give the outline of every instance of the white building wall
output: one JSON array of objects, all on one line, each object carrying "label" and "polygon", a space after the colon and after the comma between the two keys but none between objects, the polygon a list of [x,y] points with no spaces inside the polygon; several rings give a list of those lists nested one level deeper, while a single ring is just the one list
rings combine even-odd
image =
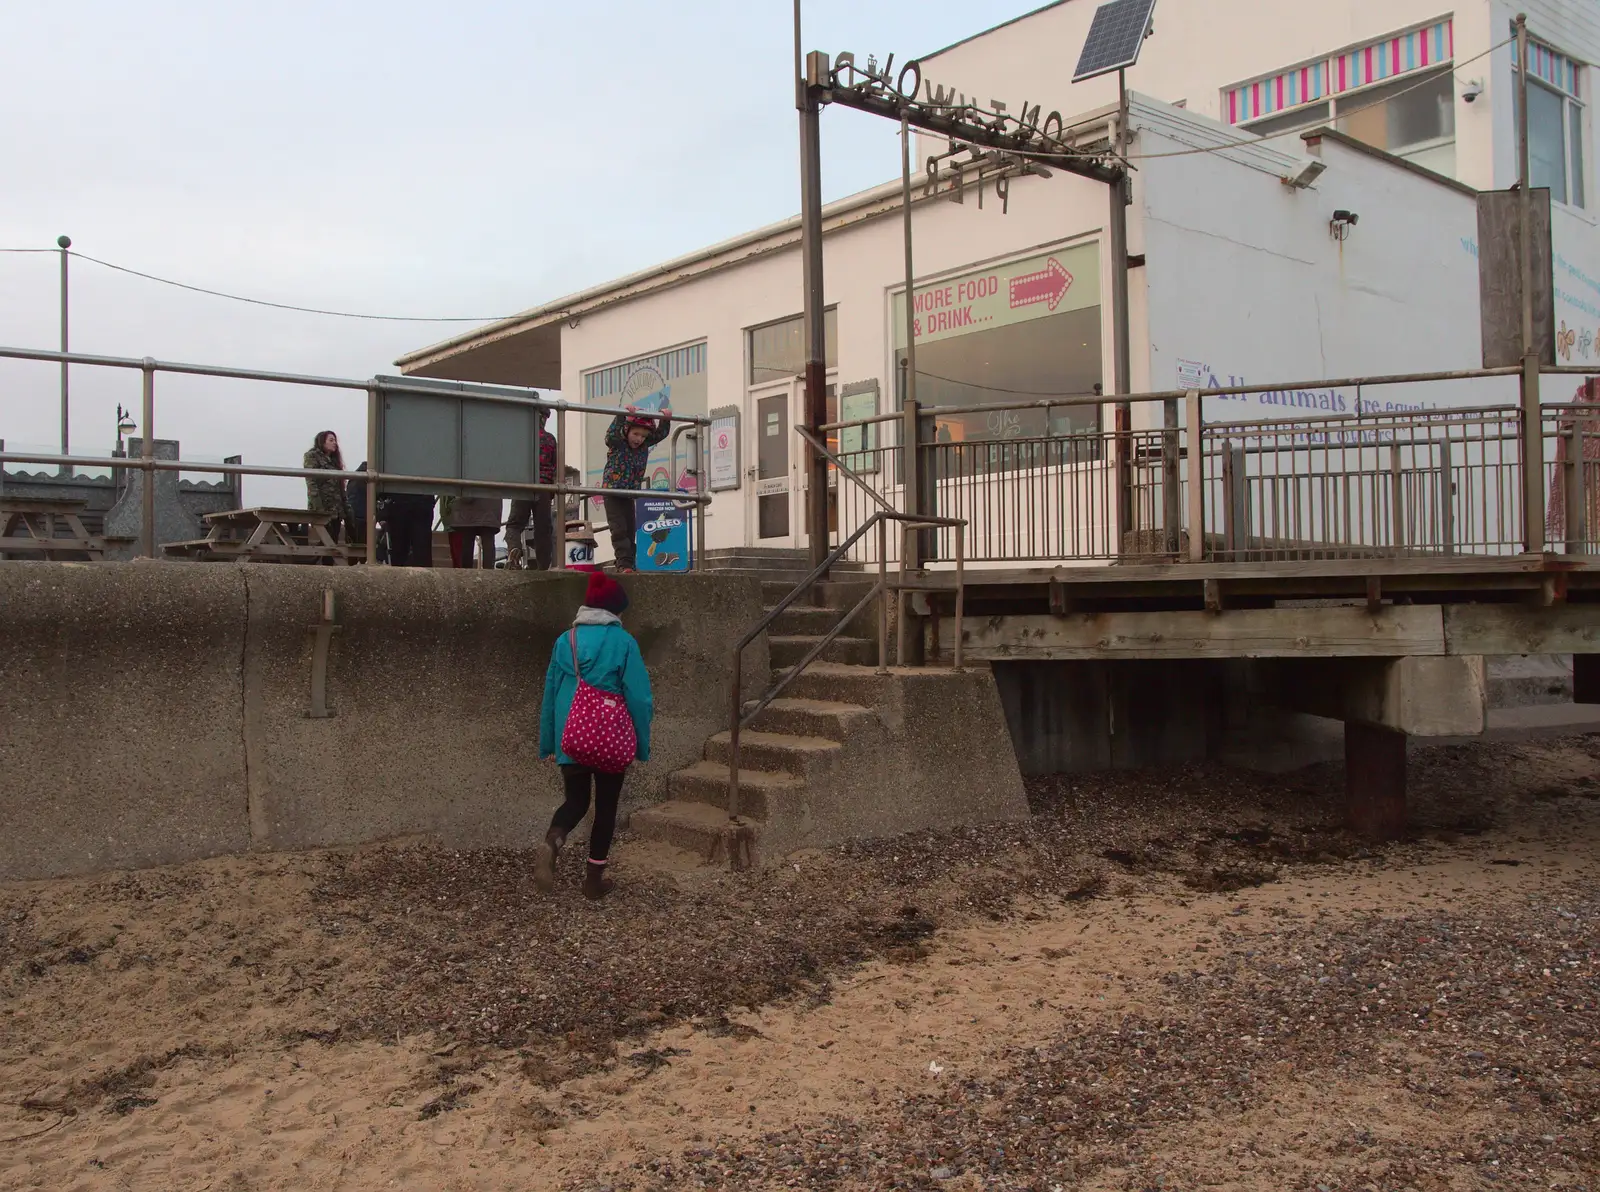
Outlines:
[{"label": "white building wall", "polygon": [[[1298,382],[1367,375],[1481,368],[1474,196],[1331,140],[1319,149],[1327,170],[1310,190],[1285,187],[1271,157],[1238,160],[1233,153],[1151,160],[1140,173],[1138,214],[1144,229],[1150,299],[1149,357],[1153,389],[1189,388],[1195,376],[1224,385]],[[1364,395],[1369,399],[1449,407],[1512,399],[1516,386],[1493,380],[1378,389]],[[1275,396],[1207,400],[1207,420],[1291,417],[1298,413],[1353,413],[1356,394],[1346,390],[1330,395],[1329,409],[1284,407]],[[1156,153],[1184,148],[1187,142],[1147,118],[1137,135],[1139,150]],[[1343,243],[1332,238],[1328,222],[1335,209],[1353,210],[1360,218]]]},{"label": "white building wall", "polygon": [[[1581,62],[1600,66],[1600,5],[1593,0],[1373,0],[1161,0],[1155,11],[1155,30],[1127,78],[1129,88],[1222,121],[1224,89],[1408,29],[1453,16],[1458,85],[1456,108],[1456,177],[1478,189],[1505,188],[1516,178],[1516,141],[1512,103],[1513,51],[1507,46],[1487,58],[1477,58],[1510,35],[1510,23],[1518,11],[1527,11],[1531,34]],[[1086,38],[1098,0],[1065,1],[922,59],[925,79],[983,101],[998,99],[1017,112],[1024,101],[1069,115],[1116,103],[1116,75],[1071,84],[1071,69]],[[1461,87],[1474,78],[1484,83],[1484,97],[1471,105],[1460,98]],[[1591,116],[1588,133],[1590,176],[1594,180],[1595,122]],[[1590,70],[1591,106],[1597,78]]]},{"label": "white building wall", "polygon": [[[589,315],[562,330],[562,391],[581,401],[584,371],[703,339],[707,342],[708,409],[731,405],[741,408],[741,488],[716,495],[707,524],[708,549],[755,544],[753,483],[747,472],[756,462],[754,413],[747,399],[745,329],[800,314],[802,297],[799,248],[791,247]],[[1030,255],[1042,247],[1100,237],[1109,206],[1105,186],[1059,173],[1051,179],[1026,178],[1014,182],[1006,215],[990,187],[981,210],[970,188],[962,205],[945,200],[916,203],[914,210],[917,284],[1000,259]],[[830,234],[824,244],[826,302],[838,306],[838,383],[878,378],[883,412],[894,399],[890,297],[901,288],[904,274],[902,222],[898,212]],[[605,420],[586,416],[574,434],[571,459],[582,458],[582,434],[603,434]],[[1112,359],[1111,327],[1109,314],[1102,318],[1102,360]],[[1101,293],[1110,294],[1109,261],[1101,254]]]},{"label": "white building wall", "polygon": [[[1301,160],[1266,146],[1148,160],[1137,176],[1129,248],[1147,262],[1131,273],[1132,377],[1136,392],[1210,383],[1297,383],[1358,375],[1477,368],[1480,363],[1475,199],[1464,190],[1329,139],[1318,150],[1329,168],[1309,191],[1285,187],[1280,178]],[[753,483],[744,472],[756,462],[755,420],[745,381],[745,329],[799,313],[801,280],[798,250],[792,246],[588,316],[563,331],[564,389],[577,395],[583,371],[704,338],[707,343],[709,405],[741,408],[741,489],[717,496],[707,529],[711,548],[755,544]],[[1072,241],[1101,239],[1107,200],[1105,187],[1059,173],[1050,179],[1022,178],[1013,185],[1008,216],[990,196],[980,211],[971,192],[962,206],[944,200],[916,205],[917,284]],[[826,298],[838,307],[839,383],[878,378],[885,413],[893,400],[891,301],[903,274],[901,221],[896,213],[839,230],[825,239]],[[1134,97],[1136,149],[1158,154],[1227,138],[1227,130],[1209,121]],[[1447,407],[1513,400],[1515,385],[1494,379],[1367,392],[1367,400]],[[1329,413],[1352,412],[1356,394],[1347,390],[1316,410],[1260,398],[1208,400],[1207,418],[1235,420]],[[1361,220],[1343,243],[1330,238],[1329,219],[1336,208],[1354,210]],[[1102,308],[1102,355],[1109,381],[1113,326]],[[1135,426],[1155,426],[1159,408],[1136,406]],[[1101,251],[1101,294],[1110,293],[1110,262]]]}]

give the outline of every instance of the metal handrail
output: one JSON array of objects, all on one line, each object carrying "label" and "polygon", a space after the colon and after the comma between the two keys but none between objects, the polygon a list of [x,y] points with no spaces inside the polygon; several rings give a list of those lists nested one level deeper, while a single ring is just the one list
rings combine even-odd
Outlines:
[{"label": "metal handrail", "polygon": [[[371,465],[365,472],[317,471],[324,478],[365,480],[373,492],[381,484],[412,484],[454,493],[473,488],[521,493],[550,493],[563,508],[569,496],[661,496],[656,490],[604,490],[566,483],[566,414],[616,418],[621,411],[599,406],[577,405],[541,396],[538,390],[509,387],[395,378],[352,379],[123,357],[0,346],[0,359],[117,368],[141,372],[143,451],[139,457],[101,458],[24,452],[0,453],[0,461],[75,467],[107,467],[144,472],[148,478],[161,471],[185,471],[292,478],[308,475],[307,470],[242,464],[219,464],[156,460],[154,455],[155,379],[158,372],[347,390],[367,393],[367,457]],[[465,397],[504,404],[530,406],[555,413],[557,421],[557,474],[553,484],[485,481],[385,473],[376,469],[380,392]],[[672,463],[675,469],[677,436],[688,433],[697,443],[696,487],[694,493],[672,493],[673,499],[696,505],[694,559],[697,570],[704,567],[707,508],[711,501],[700,456],[701,429],[711,425],[708,416],[661,413],[650,416],[676,424]],[[141,509],[140,554],[156,557],[154,484],[145,483]],[[368,564],[377,562],[376,501],[368,501],[366,536]],[[566,519],[556,521],[556,551],[565,556]]]},{"label": "metal handrail", "polygon": [[[919,517],[885,509],[874,514],[851,534],[752,627],[733,648],[730,687],[730,773],[728,811],[730,822],[739,823],[741,731],[789,687],[804,671],[874,599],[880,600],[878,675],[887,675],[887,597],[890,587],[887,573],[886,528],[888,521],[900,522],[904,528],[955,527],[959,543],[967,523],[961,519]],[[850,609],[801,660],[791,667],[745,712],[742,698],[742,658],[744,650],[780,616],[827,574],[867,532],[876,526],[879,534],[879,577],[869,592]],[[958,549],[956,623],[952,670],[963,670],[962,618],[964,605],[964,571]],[[903,552],[896,590],[904,588]]]},{"label": "metal handrail", "polygon": [[805,427],[795,426],[795,431],[804,441],[838,469],[840,473],[853,482],[878,504],[881,509],[887,512],[894,512],[892,506],[857,473],[830,451],[825,444],[818,441]]}]

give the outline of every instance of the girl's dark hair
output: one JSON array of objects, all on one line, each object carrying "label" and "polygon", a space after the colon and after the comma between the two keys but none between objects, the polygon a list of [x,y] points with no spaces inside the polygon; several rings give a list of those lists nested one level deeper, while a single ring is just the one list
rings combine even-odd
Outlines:
[{"label": "girl's dark hair", "polygon": [[336,432],[329,430],[325,430],[318,433],[313,441],[315,449],[329,455],[338,470],[344,470],[341,451],[337,449],[330,453],[326,449],[326,441],[329,436],[336,436]]}]

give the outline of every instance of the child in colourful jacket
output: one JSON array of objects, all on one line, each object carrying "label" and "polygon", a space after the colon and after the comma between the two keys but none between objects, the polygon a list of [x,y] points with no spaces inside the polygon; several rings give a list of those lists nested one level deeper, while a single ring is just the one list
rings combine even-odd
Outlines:
[{"label": "child in colourful jacket", "polygon": [[[615,416],[604,437],[608,452],[601,486],[608,489],[639,490],[645,489],[645,476],[650,450],[666,438],[670,429],[670,419],[625,411]],[[636,532],[635,497],[607,496],[604,501],[615,559],[614,567],[620,572],[633,572],[636,565]]]}]

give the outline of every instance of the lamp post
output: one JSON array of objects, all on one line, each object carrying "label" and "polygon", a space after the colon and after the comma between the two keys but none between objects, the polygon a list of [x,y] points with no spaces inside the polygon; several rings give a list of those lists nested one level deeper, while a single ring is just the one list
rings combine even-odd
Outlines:
[{"label": "lamp post", "polygon": [[[60,252],[60,317],[61,351],[64,356],[69,350],[69,332],[68,270],[69,250],[72,242],[68,236],[62,234],[57,241]],[[69,455],[69,366],[64,359],[61,364],[60,393],[60,453],[64,456]],[[70,465],[62,465],[63,474],[71,475],[72,469]]]},{"label": "lamp post", "polygon": [[125,409],[119,401],[117,408],[117,432],[116,455],[121,456],[124,450],[124,439],[131,434],[138,427],[131,415],[131,411]]}]

